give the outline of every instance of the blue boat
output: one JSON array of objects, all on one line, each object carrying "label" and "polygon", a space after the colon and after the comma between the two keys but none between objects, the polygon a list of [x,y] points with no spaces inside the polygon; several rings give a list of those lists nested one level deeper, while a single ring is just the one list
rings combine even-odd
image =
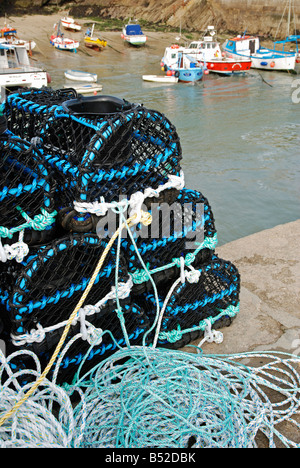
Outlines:
[{"label": "blue boat", "polygon": [[[191,83],[199,81],[203,78],[204,72],[206,68],[205,62],[201,62],[196,59],[188,54],[184,53],[179,47],[175,49],[171,47],[166,48],[165,54],[162,60],[162,65],[167,74],[173,74],[177,78],[179,82]],[[170,50],[171,56],[169,53]]]},{"label": "blue boat", "polygon": [[251,67],[254,68],[259,69],[283,71],[294,71],[295,69],[298,52],[293,52],[285,51],[283,46],[282,50],[277,50],[276,47],[280,44],[285,44],[291,41],[280,41],[274,42],[274,48],[272,49],[262,48],[258,37],[250,36],[246,36],[245,34],[242,36],[238,36],[232,39],[227,40],[223,45],[223,49],[228,57],[235,58],[251,58],[252,63]]}]

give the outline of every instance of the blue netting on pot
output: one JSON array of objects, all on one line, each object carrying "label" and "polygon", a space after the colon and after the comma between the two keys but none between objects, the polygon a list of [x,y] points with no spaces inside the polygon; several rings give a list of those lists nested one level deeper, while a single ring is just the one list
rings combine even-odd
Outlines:
[{"label": "blue netting on pot", "polygon": [[[123,99],[110,96],[101,96],[86,98],[80,97],[66,101],[60,106],[53,106],[50,114],[44,106],[34,106],[18,101],[18,106],[33,109],[34,115],[46,118],[39,125],[34,136],[36,142],[48,161],[56,172],[56,177],[61,188],[60,199],[60,219],[65,229],[79,232],[89,232],[94,224],[92,220],[98,213],[94,203],[117,201],[122,197],[128,197],[137,192],[150,188],[155,189],[169,182],[170,176],[181,176],[180,162],[182,155],[180,140],[175,128],[164,115],[156,111],[147,109],[142,104],[133,104]],[[14,99],[10,99],[10,115],[14,104]],[[78,203],[74,210],[74,202]]]},{"label": "blue netting on pot", "polygon": [[[89,318],[88,334],[87,339],[83,339],[79,324],[75,325],[69,333],[66,340],[68,344],[68,348],[61,357],[58,367],[58,372],[55,378],[58,383],[71,383],[76,373],[80,370],[80,374],[82,375],[98,363],[116,352],[118,349],[127,347],[128,341],[132,346],[141,344],[143,335],[149,328],[150,324],[149,319],[140,306],[134,303],[127,303],[123,301],[121,313],[112,308],[104,307],[99,314]],[[33,363],[30,358],[26,359],[26,355],[24,360],[16,357],[10,364],[15,371],[30,368]],[[40,350],[39,359],[43,367],[45,368],[55,350],[55,345],[45,350]],[[22,382],[23,385],[28,382]],[[91,347],[91,339],[93,343]]]},{"label": "blue netting on pot", "polygon": [[1,171],[0,194],[0,236],[5,245],[1,247],[1,261],[14,258],[19,259],[28,254],[20,249],[20,246],[37,244],[53,238],[55,229],[56,213],[54,199],[56,183],[49,169],[44,163],[44,158],[40,151],[25,140],[21,139],[7,131],[0,135],[0,167]]},{"label": "blue netting on pot", "polygon": [[78,95],[74,89],[62,89],[54,90],[49,87],[44,87],[40,89],[32,88],[23,88],[7,96],[4,107],[4,113],[6,117],[9,130],[16,135],[29,141],[33,138],[38,137],[46,119],[53,115],[55,109],[65,101],[76,98]]},{"label": "blue netting on pot", "polygon": [[[178,276],[181,258],[184,258],[185,264],[197,266],[209,260],[217,244],[217,235],[214,218],[210,205],[206,197],[200,192],[183,188],[174,202],[170,204],[166,203],[149,203],[147,207],[152,216],[152,222],[149,226],[135,225],[130,230],[135,241],[136,248],[133,244],[127,232],[122,241],[122,246],[128,266],[129,272],[132,276],[134,284],[133,292],[143,292],[145,288],[153,289],[148,275],[141,266],[140,257],[141,256],[156,283],[168,280]],[[110,224],[108,219],[107,225],[98,224],[97,230],[98,236],[110,234]]]},{"label": "blue netting on pot", "polygon": [[[6,264],[0,265],[0,283],[1,317],[5,330],[9,332],[11,345],[17,347],[24,347],[32,349],[39,354],[46,351],[58,342],[63,331],[65,322],[69,317],[81,297],[94,273],[95,268],[103,251],[107,247],[107,242],[99,239],[95,234],[74,234],[53,241],[36,249],[32,249],[31,253],[22,263]],[[97,305],[94,309],[88,311],[87,315],[95,316],[105,308],[115,310],[115,297],[112,293],[115,282],[116,249],[112,248],[107,256],[102,268],[95,278],[95,283],[88,297],[88,304]],[[128,285],[128,274],[124,260],[121,255],[118,272],[120,287]],[[124,302],[129,302],[130,286],[124,294]],[[85,315],[81,315],[77,320],[84,320]],[[116,320],[112,314],[111,321]]]},{"label": "blue netting on pot", "polygon": [[[158,292],[162,318],[160,332],[158,338],[159,345],[178,349],[203,335],[208,323],[216,329],[222,327],[229,326],[239,311],[240,277],[238,270],[231,262],[222,259],[213,254],[211,261],[196,269],[185,268],[183,274],[175,281],[166,282],[158,287]],[[139,296],[139,301],[144,308],[150,319],[154,319],[156,312],[156,299],[153,291]]]}]

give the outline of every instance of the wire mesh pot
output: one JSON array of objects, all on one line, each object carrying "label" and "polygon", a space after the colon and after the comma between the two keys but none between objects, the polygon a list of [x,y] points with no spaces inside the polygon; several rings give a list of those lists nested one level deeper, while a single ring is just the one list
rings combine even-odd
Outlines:
[{"label": "wire mesh pot", "polygon": [[[128,235],[122,239],[122,245],[125,257],[128,264],[129,272],[133,278],[134,284],[133,293],[140,293],[147,289],[152,289],[152,285],[140,262],[139,254],[148,268],[152,273],[153,280],[158,284],[178,276],[180,265],[180,258],[184,257],[185,261],[197,267],[210,259],[217,243],[217,236],[214,218],[209,202],[203,194],[197,191],[186,189],[182,189],[173,203],[150,203],[147,208],[152,216],[152,223],[148,226],[132,226],[131,231],[137,246],[138,254]],[[98,236],[110,234],[109,223],[105,232],[103,225],[98,225]]]},{"label": "wire mesh pot", "polygon": [[[177,349],[185,345],[203,335],[208,321],[217,329],[231,324],[239,309],[240,277],[238,270],[231,262],[220,259],[217,255],[213,255],[211,261],[203,265],[194,271],[190,272],[190,280],[187,276],[183,282],[179,281],[168,300],[163,317],[158,341],[159,345]],[[156,312],[156,302],[154,294],[151,292],[139,298],[143,307],[152,322]],[[158,289],[160,300],[160,307],[162,307],[166,296],[174,284],[174,280],[160,285]]]},{"label": "wire mesh pot", "polygon": [[[49,349],[58,342],[63,331],[64,323],[70,316],[86,288],[93,274],[100,257],[108,243],[91,234],[82,235],[76,234],[59,239],[33,250],[30,255],[21,264],[2,264],[0,271],[0,279],[2,311],[2,321],[5,325],[5,329],[9,331],[12,345],[16,347],[26,347],[32,349],[39,354]],[[95,304],[104,299],[100,309],[106,308],[115,309],[115,302],[109,295],[115,282],[115,265],[116,253],[113,247],[107,256],[102,268],[95,278],[95,282],[87,298],[89,304]],[[120,258],[119,281],[126,283],[128,279],[128,274],[122,255]],[[125,303],[131,299],[124,299]]]},{"label": "wire mesh pot", "polygon": [[56,184],[51,172],[44,164],[44,160],[41,152],[26,141],[15,136],[9,132],[5,132],[0,137],[0,168],[1,172],[0,193],[0,236],[5,239],[5,243],[9,245],[18,241],[20,232],[24,230],[24,242],[30,245],[42,242],[52,237],[55,229],[56,214],[54,200]]}]

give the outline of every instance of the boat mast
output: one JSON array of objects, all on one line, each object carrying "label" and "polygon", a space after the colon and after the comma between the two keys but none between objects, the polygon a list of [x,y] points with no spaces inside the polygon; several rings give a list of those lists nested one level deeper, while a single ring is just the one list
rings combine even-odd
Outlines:
[{"label": "boat mast", "polygon": [[290,28],[291,14],[292,0],[289,0],[289,5],[288,16],[287,31],[287,38],[290,34]]}]

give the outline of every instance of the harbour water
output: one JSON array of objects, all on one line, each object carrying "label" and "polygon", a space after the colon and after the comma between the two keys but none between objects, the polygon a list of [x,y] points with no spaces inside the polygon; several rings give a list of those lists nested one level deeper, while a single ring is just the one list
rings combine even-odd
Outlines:
[{"label": "harbour water", "polygon": [[83,44],[76,54],[49,49],[49,53],[39,57],[52,78],[51,86],[56,89],[72,83],[65,80],[64,71],[70,68],[97,73],[99,82],[103,85],[102,94],[121,97],[129,101],[142,103],[147,107],[164,113],[176,127],[181,140],[183,155],[182,165],[185,173],[186,186],[200,191],[207,197],[214,213],[220,245],[259,231],[300,218],[300,175],[300,105],[299,101],[300,93],[294,86],[300,87],[299,75],[276,72],[258,72],[252,69],[244,76],[223,77],[213,74],[206,76],[203,81],[193,85],[186,84],[164,85],[142,81],[142,74],[160,74],[160,62],[165,46],[150,36],[147,47],[136,49],[119,42],[111,40],[107,49],[101,53],[85,51]]}]

